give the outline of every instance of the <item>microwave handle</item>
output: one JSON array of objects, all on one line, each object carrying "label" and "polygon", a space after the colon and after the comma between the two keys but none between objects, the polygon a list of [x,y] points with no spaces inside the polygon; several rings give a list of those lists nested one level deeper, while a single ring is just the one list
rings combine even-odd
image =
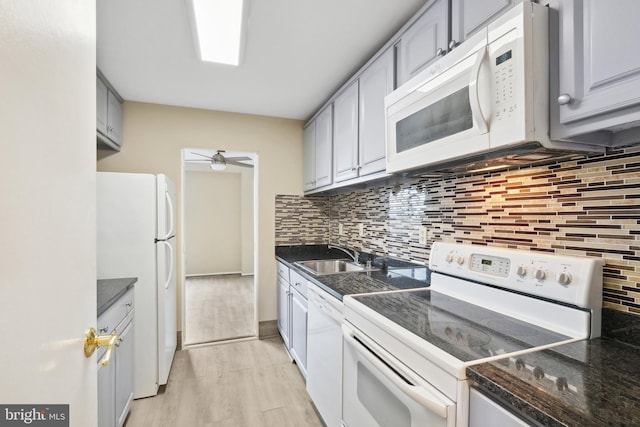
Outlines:
[{"label": "microwave handle", "polygon": [[484,46],[478,51],[471,75],[472,79],[469,85],[469,97],[471,112],[481,134],[484,134],[488,132],[487,124],[481,110],[480,101],[478,90],[478,83],[480,70],[486,54],[486,46]]}]

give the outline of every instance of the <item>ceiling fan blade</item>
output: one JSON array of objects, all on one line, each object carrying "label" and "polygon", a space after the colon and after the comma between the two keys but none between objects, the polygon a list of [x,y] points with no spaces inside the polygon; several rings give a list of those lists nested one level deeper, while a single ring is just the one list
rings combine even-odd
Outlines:
[{"label": "ceiling fan blade", "polygon": [[193,154],[201,156],[206,158],[210,160],[212,160],[212,158],[213,157],[202,154],[194,152],[190,153]]},{"label": "ceiling fan blade", "polygon": [[253,165],[252,165],[231,160],[230,161],[227,157],[226,162],[228,164],[242,167],[253,168]]},{"label": "ceiling fan blade", "polygon": [[211,159],[184,159],[185,162],[205,163],[210,163],[211,161]]},{"label": "ceiling fan blade", "polygon": [[224,158],[228,161],[245,161],[252,160],[251,158],[247,157],[226,157]]}]

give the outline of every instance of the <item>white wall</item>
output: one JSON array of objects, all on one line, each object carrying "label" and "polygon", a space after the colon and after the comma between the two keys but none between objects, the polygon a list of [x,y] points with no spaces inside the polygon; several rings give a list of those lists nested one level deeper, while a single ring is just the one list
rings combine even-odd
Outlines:
[{"label": "white wall", "polygon": [[241,272],[242,266],[241,234],[242,230],[241,211],[242,184],[240,171],[228,172],[202,172],[186,171],[185,176],[185,267],[187,275],[226,274]]},{"label": "white wall", "polygon": [[0,324],[2,328],[2,341],[0,345],[0,402],[6,404],[69,403],[71,427],[96,427],[97,386],[96,358],[85,358],[82,349],[85,329],[96,324],[96,223],[95,190],[96,121],[95,0],[2,0],[0,4],[0,177],[2,244],[0,248]]}]

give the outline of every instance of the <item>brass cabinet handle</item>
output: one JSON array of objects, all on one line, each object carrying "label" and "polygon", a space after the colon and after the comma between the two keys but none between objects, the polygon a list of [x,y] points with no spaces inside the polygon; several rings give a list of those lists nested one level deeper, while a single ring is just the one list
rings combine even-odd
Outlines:
[{"label": "brass cabinet handle", "polygon": [[113,351],[114,347],[119,344],[120,338],[118,334],[98,335],[95,329],[92,327],[85,332],[84,347],[84,353],[87,358],[91,356],[98,347],[108,346],[107,351],[100,363],[103,367],[109,364]]}]

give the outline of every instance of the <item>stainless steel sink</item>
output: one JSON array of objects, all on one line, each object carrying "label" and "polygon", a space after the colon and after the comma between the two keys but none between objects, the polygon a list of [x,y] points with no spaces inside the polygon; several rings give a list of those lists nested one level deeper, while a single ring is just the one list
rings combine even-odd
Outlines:
[{"label": "stainless steel sink", "polygon": [[311,274],[318,276],[341,273],[360,272],[374,271],[379,270],[376,268],[363,266],[352,261],[344,259],[333,259],[329,260],[312,260],[295,262],[295,264]]}]

